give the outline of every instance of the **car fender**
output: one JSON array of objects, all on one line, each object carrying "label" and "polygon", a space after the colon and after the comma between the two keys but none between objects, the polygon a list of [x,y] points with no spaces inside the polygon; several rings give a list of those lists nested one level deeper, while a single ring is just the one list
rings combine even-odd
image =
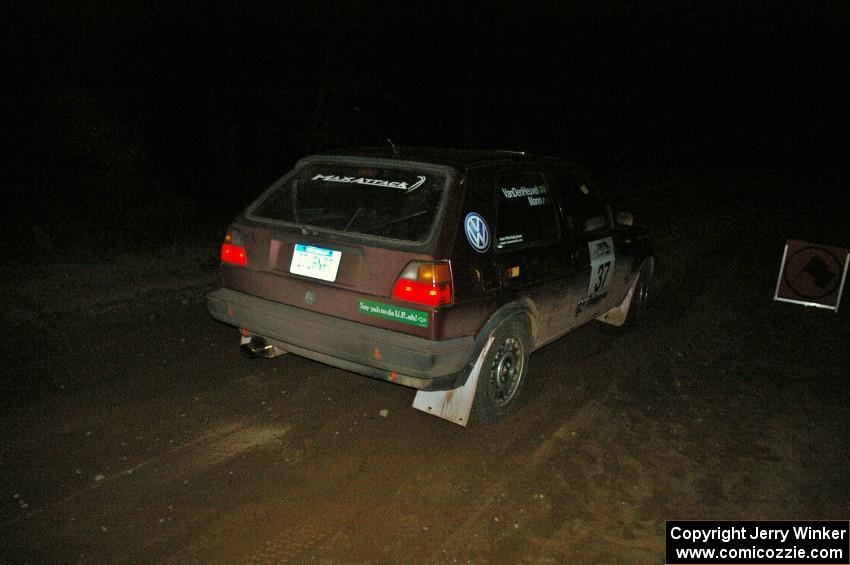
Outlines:
[{"label": "car fender", "polygon": [[473,354],[468,362],[462,378],[458,380],[457,386],[464,386],[473,365],[487,341],[489,336],[505,323],[518,318],[527,324],[532,344],[532,352],[536,347],[538,310],[535,304],[529,298],[520,298],[504,305],[489,317],[476,336],[474,340]]},{"label": "car fender", "polygon": [[629,294],[630,290],[633,285],[638,274],[642,272],[644,267],[648,265],[649,271],[649,276],[651,279],[654,273],[656,260],[654,255],[650,254],[642,256],[633,257],[630,268],[626,276],[625,283],[620,299],[615,302],[620,306]]},{"label": "car fender", "polygon": [[649,275],[651,278],[654,274],[656,262],[656,257],[653,255],[648,255],[640,261],[635,261],[634,264],[637,268],[633,268],[633,273],[638,273],[643,270],[644,266],[648,266],[649,270]]}]

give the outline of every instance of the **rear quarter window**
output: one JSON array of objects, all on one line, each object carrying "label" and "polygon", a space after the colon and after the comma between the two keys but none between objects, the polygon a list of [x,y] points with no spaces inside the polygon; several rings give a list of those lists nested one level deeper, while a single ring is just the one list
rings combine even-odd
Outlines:
[{"label": "rear quarter window", "polygon": [[497,176],[497,183],[496,197],[498,204],[497,222],[495,243],[497,250],[522,248],[554,240],[559,236],[556,208],[549,188],[541,172],[520,172],[518,173],[505,173]]}]

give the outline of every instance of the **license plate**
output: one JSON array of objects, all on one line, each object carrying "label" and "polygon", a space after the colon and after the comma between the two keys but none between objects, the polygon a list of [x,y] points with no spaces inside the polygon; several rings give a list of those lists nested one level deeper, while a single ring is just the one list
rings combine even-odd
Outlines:
[{"label": "license plate", "polygon": [[342,252],[303,244],[295,244],[290,270],[291,273],[299,275],[331,282],[335,281],[340,263]]}]

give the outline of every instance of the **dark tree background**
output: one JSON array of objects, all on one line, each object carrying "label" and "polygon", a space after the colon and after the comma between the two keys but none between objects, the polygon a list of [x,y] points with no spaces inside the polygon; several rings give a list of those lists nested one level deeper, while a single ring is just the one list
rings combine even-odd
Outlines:
[{"label": "dark tree background", "polygon": [[850,58],[850,4],[843,2],[599,2],[503,3],[262,2],[159,3],[130,0],[77,2],[12,2],[1,9],[3,70],[0,184],[5,195],[6,226],[19,236],[18,254],[30,256],[59,248],[86,253],[94,240],[100,253],[141,244],[157,245],[225,222],[303,154],[344,146],[395,144],[514,149],[571,157],[613,176],[644,179],[677,168],[833,171],[845,180],[850,122],[846,85]]}]

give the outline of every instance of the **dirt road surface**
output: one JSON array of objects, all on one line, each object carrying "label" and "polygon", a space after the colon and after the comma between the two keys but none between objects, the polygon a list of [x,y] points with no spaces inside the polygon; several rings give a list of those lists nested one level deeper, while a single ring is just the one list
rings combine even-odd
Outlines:
[{"label": "dirt road surface", "polygon": [[236,330],[213,321],[204,308],[203,294],[216,285],[215,242],[181,244],[155,254],[139,251],[106,260],[45,261],[33,267],[3,267],[0,429],[0,562],[441,563],[663,563],[665,519],[847,519],[850,515],[850,409],[847,299],[839,314],[771,301],[785,237],[836,233],[793,205],[741,197],[741,184],[770,181],[714,180],[697,192],[674,182],[629,197],[636,217],[654,228],[659,263],[651,317],[638,330],[626,331],[595,322],[533,354],[522,402],[510,417],[494,425],[472,424],[465,429],[411,409],[413,391],[288,355],[274,360],[247,360],[238,355]]}]

